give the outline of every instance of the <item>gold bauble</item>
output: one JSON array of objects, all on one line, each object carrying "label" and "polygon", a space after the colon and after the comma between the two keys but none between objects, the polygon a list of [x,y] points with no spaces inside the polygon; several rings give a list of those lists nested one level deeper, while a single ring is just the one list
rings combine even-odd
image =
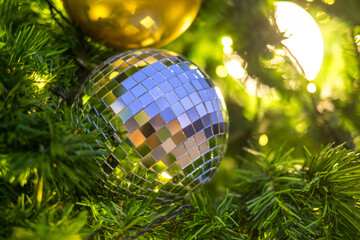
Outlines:
[{"label": "gold bauble", "polygon": [[63,0],[65,8],[72,19],[91,37],[108,46],[119,49],[130,48],[138,48],[150,46],[162,46],[172,41],[185,31],[191,24],[196,16],[200,7],[201,0]]}]

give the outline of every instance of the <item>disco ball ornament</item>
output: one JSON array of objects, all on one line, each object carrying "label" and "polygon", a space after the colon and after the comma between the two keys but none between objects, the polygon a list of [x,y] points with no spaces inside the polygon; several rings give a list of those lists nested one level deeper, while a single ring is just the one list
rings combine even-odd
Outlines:
[{"label": "disco ball ornament", "polygon": [[164,50],[151,49],[133,50],[110,58],[91,73],[88,85],[83,96],[83,100],[90,126],[89,131],[95,128],[101,131],[100,138],[96,140],[101,146],[105,146],[107,152],[101,165],[102,170],[105,175],[104,185],[114,192],[125,195],[132,194],[145,197],[154,192],[159,199],[166,200],[173,200],[187,195],[214,175],[225,153],[228,135],[228,116],[224,100],[219,88],[215,87],[211,79],[193,63],[178,54]]},{"label": "disco ball ornament", "polygon": [[139,48],[150,46],[162,46],[172,41],[184,32],[190,26],[197,14],[201,4],[201,0],[125,0],[63,0],[65,9],[70,17],[91,37],[111,47],[119,49]]}]

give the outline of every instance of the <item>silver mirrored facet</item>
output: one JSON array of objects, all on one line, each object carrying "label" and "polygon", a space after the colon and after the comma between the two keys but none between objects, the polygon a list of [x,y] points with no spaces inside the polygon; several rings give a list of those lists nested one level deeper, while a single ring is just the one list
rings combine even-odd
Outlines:
[{"label": "silver mirrored facet", "polygon": [[104,183],[106,187],[113,191],[124,195],[133,194],[140,196],[146,196],[155,191],[159,199],[171,201],[189,194],[199,185],[210,180],[216,171],[225,152],[229,128],[228,117],[224,101],[220,91],[213,84],[210,78],[194,64],[178,54],[164,50],[150,49],[143,49],[123,53],[110,58],[95,70],[90,77],[83,99],[86,103],[87,117],[91,123],[91,127],[101,131],[100,138],[96,140],[101,146],[106,148],[107,152],[101,165],[102,171],[105,175]]}]

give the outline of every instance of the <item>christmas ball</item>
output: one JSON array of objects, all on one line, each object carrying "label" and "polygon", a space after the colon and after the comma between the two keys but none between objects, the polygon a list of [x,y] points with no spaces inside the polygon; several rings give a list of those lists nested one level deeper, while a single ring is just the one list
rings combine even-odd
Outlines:
[{"label": "christmas ball", "polygon": [[201,0],[183,0],[179,1],[165,0],[69,0],[63,0],[65,8],[68,14],[88,35],[101,42],[107,45],[118,49],[127,48],[138,48],[150,46],[162,46],[172,41],[184,32],[191,24],[199,11]]},{"label": "christmas ball", "polygon": [[103,155],[104,161],[100,163],[102,171],[105,175],[104,183],[106,187],[115,192],[125,195],[129,193],[144,197],[155,192],[158,198],[164,200],[171,200],[185,196],[192,192],[197,186],[209,180],[217,170],[226,148],[228,132],[228,116],[224,100],[220,91],[208,76],[193,63],[178,54],[165,50],[147,49],[124,52],[107,60],[93,71],[89,78],[89,82],[83,96],[84,105],[89,123],[88,131],[96,129],[101,132],[100,137],[97,141],[101,146],[105,146],[107,153]]}]

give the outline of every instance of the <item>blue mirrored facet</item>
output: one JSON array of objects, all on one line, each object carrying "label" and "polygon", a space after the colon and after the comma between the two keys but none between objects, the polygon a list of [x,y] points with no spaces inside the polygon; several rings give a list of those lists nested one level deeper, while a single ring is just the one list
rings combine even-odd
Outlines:
[{"label": "blue mirrored facet", "polygon": [[151,103],[150,105],[145,108],[145,112],[147,113],[150,118],[152,118],[157,115],[160,111],[159,109],[155,103]]},{"label": "blue mirrored facet", "polygon": [[164,75],[159,72],[158,72],[150,77],[153,79],[154,79],[154,81],[158,84],[159,84],[165,81],[166,79]]},{"label": "blue mirrored facet", "polygon": [[203,104],[204,103],[201,103],[197,105],[196,108],[198,113],[200,117],[202,117],[207,114],[207,112]]},{"label": "blue mirrored facet", "polygon": [[171,108],[176,115],[177,116],[178,116],[185,112],[185,110],[181,104],[180,102],[178,102],[174,103],[172,106],[171,104]]},{"label": "blue mirrored facet", "polygon": [[121,96],[121,100],[127,105],[128,105],[135,100],[135,97],[131,91],[127,92],[123,95]]},{"label": "blue mirrored facet", "polygon": [[180,86],[176,88],[175,90],[176,94],[180,97],[178,98],[182,98],[186,96],[187,94],[186,90],[181,86]]},{"label": "blue mirrored facet", "polygon": [[133,89],[132,87],[131,91],[137,98],[142,95],[146,92],[146,89],[140,84],[136,85]]},{"label": "blue mirrored facet", "polygon": [[136,100],[128,106],[133,114],[134,115],[141,111],[143,108],[143,106],[141,102],[139,101],[141,100],[136,99],[138,100]]},{"label": "blue mirrored facet", "polygon": [[166,81],[165,81],[160,84],[159,85],[160,89],[164,92],[162,93],[167,93],[173,89],[173,87]]},{"label": "blue mirrored facet", "polygon": [[146,92],[146,93],[142,95],[139,99],[144,106],[147,106],[154,101],[154,100],[150,93],[148,92]]},{"label": "blue mirrored facet", "polygon": [[190,80],[186,74],[184,73],[182,73],[178,75],[178,77],[181,81],[183,84],[189,82]]},{"label": "blue mirrored facet", "polygon": [[174,119],[175,118],[176,118],[175,114],[173,112],[170,108],[167,108],[160,113],[163,118],[166,122],[167,123]]},{"label": "blue mirrored facet", "polygon": [[179,100],[179,98],[173,90],[170,91],[170,92],[165,95],[165,97],[170,104],[172,104]]},{"label": "blue mirrored facet", "polygon": [[147,79],[142,82],[142,83],[147,90],[149,90],[153,88],[157,85],[152,78],[147,78]]},{"label": "blue mirrored facet", "polygon": [[160,62],[156,62],[151,65],[151,66],[158,71],[160,71],[166,67]]},{"label": "blue mirrored facet", "polygon": [[189,125],[191,124],[191,122],[187,114],[185,113],[184,113],[179,116],[177,118],[182,128],[184,128]]},{"label": "blue mirrored facet", "polygon": [[170,105],[168,101],[163,97],[160,97],[160,98],[156,100],[156,103],[160,110],[161,111],[169,107]]},{"label": "blue mirrored facet", "polygon": [[181,103],[185,109],[186,110],[188,110],[194,106],[189,97],[187,96],[181,99]]},{"label": "blue mirrored facet", "polygon": [[188,93],[189,94],[193,93],[194,91],[195,93],[195,90],[192,85],[192,84],[189,83],[191,82],[186,82],[188,83],[183,84],[183,86],[186,90]]},{"label": "blue mirrored facet", "polygon": [[121,83],[127,90],[128,90],[135,86],[136,84],[137,83],[133,80],[135,79],[129,78],[125,80]]},{"label": "blue mirrored facet", "polygon": [[147,77],[143,72],[139,71],[132,75],[132,78],[138,83],[139,83],[146,79]]},{"label": "blue mirrored facet", "polygon": [[154,99],[155,100],[156,100],[162,96],[163,94],[163,93],[159,87],[157,86],[155,87],[149,91],[152,96]]},{"label": "blue mirrored facet", "polygon": [[173,65],[169,67],[174,73],[179,74],[183,72],[183,71],[180,67],[176,65]]},{"label": "blue mirrored facet", "polygon": [[187,112],[187,113],[191,121],[194,122],[199,119],[199,116],[196,110],[196,108],[192,108],[188,111]]},{"label": "blue mirrored facet", "polygon": [[174,76],[175,76],[174,72],[172,72],[169,68],[165,68],[160,72],[168,79],[169,79]]},{"label": "blue mirrored facet", "polygon": [[173,77],[168,80],[170,84],[171,84],[173,88],[176,88],[182,85],[182,82],[178,79],[179,78],[175,76]]},{"label": "blue mirrored facet", "polygon": [[153,68],[150,66],[145,67],[143,70],[142,68],[142,72],[146,74],[146,75],[150,77],[150,76],[154,75],[157,71]]}]

